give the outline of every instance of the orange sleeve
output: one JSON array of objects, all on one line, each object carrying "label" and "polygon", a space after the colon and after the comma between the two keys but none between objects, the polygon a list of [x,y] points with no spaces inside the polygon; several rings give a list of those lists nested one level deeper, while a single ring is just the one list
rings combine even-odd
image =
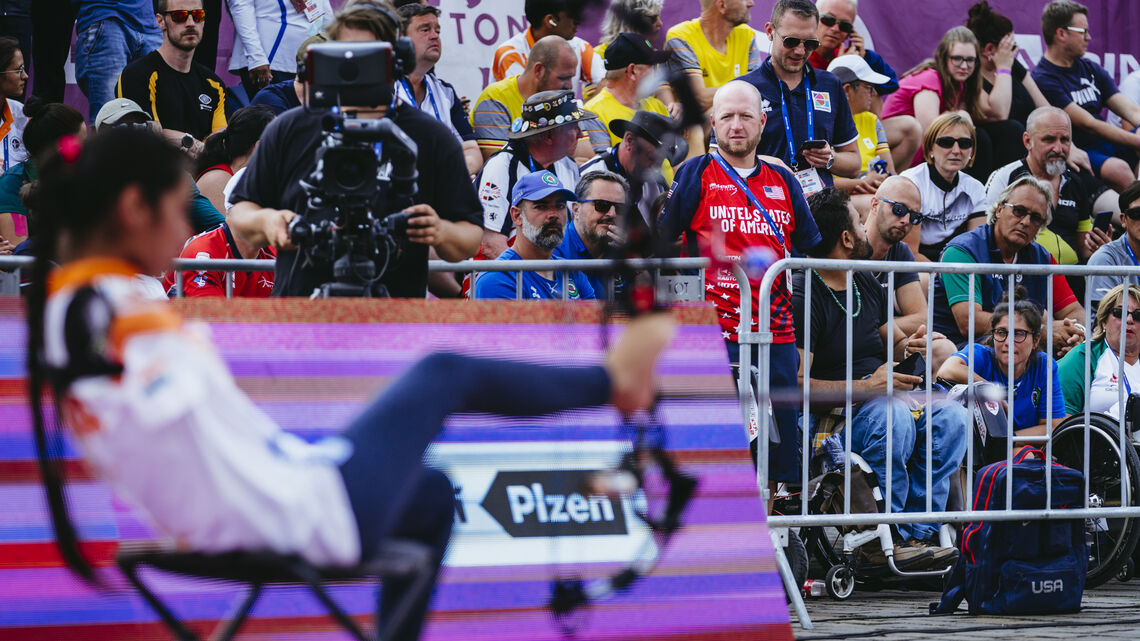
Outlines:
[{"label": "orange sleeve", "polygon": [[526,58],[514,48],[505,45],[496,50],[492,67],[492,73],[495,80],[498,81],[503,80],[506,76],[506,72],[512,65],[517,64],[525,68],[526,64]]},{"label": "orange sleeve", "polygon": [[173,310],[169,304],[160,302],[143,306],[132,312],[116,316],[112,322],[108,336],[108,345],[111,351],[117,358],[121,358],[126,341],[138,335],[152,332],[171,331],[179,329],[182,324],[182,317]]}]

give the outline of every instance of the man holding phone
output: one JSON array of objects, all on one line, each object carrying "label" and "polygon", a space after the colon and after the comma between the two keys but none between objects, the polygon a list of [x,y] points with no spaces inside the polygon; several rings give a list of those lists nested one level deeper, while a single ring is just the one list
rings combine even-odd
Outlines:
[{"label": "man holding phone", "polygon": [[768,117],[758,148],[759,153],[780,158],[792,169],[806,196],[833,185],[832,174],[854,178],[861,164],[856,144],[858,135],[842,85],[833,74],[810,67],[808,57],[821,45],[816,35],[819,16],[815,6],[806,0],[778,0],[764,30],[772,42],[770,56],[759,68],[739,78],[756,86],[764,98],[764,111]]},{"label": "man holding phone", "polygon": [[[1046,248],[1059,264],[1086,263],[1096,250],[1111,240],[1110,220],[1119,218],[1118,195],[1087,170],[1078,172],[1066,165],[1072,142],[1072,130],[1069,117],[1064,110],[1050,106],[1036,108],[1029,116],[1023,142],[1028,152],[1026,158],[1009,164],[992,173],[986,185],[987,207],[992,205],[1007,186],[1022,176],[1031,175],[1051,184],[1053,192],[1053,218],[1048,227],[1041,230],[1035,242]],[[1112,212],[1109,217],[1102,216],[1101,227],[1094,226],[1095,212]]]},{"label": "man holding phone", "polygon": [[[1089,266],[1122,266],[1131,267],[1140,265],[1140,192],[1140,181],[1135,181],[1119,194],[1120,220],[1124,233],[1118,238],[1101,246],[1088,261]],[[1092,309],[1097,309],[1100,300],[1109,290],[1127,280],[1132,285],[1140,284],[1138,277],[1106,276],[1089,276],[1087,286],[1091,291]]]}]

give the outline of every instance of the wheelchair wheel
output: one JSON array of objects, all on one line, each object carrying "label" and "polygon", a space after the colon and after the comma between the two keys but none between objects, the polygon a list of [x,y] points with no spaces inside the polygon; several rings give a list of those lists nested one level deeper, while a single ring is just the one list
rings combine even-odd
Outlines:
[{"label": "wheelchair wheel", "polygon": [[[1123,505],[1126,493],[1131,506],[1140,502],[1140,459],[1129,441],[1122,455],[1119,446],[1118,423],[1105,415],[1091,414],[1089,418],[1089,507],[1110,507]],[[1135,518],[1086,519],[1086,540],[1089,545],[1089,564],[1085,587],[1095,587],[1120,574],[1131,557],[1140,535],[1140,525]],[[1053,433],[1053,455],[1058,462],[1079,471],[1084,470],[1084,414],[1077,414],[1064,421]],[[1129,484],[1126,489],[1121,483],[1121,464],[1126,465]]]},{"label": "wheelchair wheel", "polygon": [[831,567],[828,571],[825,578],[825,588],[830,596],[838,600],[846,600],[853,594],[856,582],[855,573],[851,567],[845,564],[839,564]]}]

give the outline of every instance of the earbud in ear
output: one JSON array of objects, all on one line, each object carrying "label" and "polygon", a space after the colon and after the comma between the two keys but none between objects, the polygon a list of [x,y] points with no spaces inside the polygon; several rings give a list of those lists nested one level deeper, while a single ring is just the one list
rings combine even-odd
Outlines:
[{"label": "earbud in ear", "polygon": [[553,19],[549,19],[548,22],[552,27],[556,27],[557,25],[557,21]]}]

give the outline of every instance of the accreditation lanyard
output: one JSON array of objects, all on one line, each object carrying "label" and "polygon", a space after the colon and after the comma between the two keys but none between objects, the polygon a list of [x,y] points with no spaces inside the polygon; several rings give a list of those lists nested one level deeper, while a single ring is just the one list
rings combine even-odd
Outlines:
[{"label": "accreditation lanyard", "polygon": [[[436,119],[442,121],[442,118],[429,83],[427,76],[425,74],[423,81],[426,93],[435,114]],[[412,87],[406,78],[400,80],[408,94],[409,98],[413,104],[420,105],[416,100]]]},{"label": "accreditation lanyard", "polygon": [[1123,244],[1128,254],[1132,260],[1135,265],[1140,266],[1140,262],[1137,258],[1133,250],[1130,245],[1128,238],[1125,238]]},{"label": "accreditation lanyard", "polygon": [[[1131,395],[1131,388],[1126,369],[1122,360],[1113,347],[1108,346],[1108,348],[1116,358],[1120,366],[1120,374],[1127,391],[1127,395]],[[1122,321],[1122,327],[1125,325]],[[1108,342],[1106,337],[1106,343]]]},{"label": "accreditation lanyard", "polygon": [[785,245],[784,237],[780,230],[774,222],[766,209],[749,189],[742,178],[723,158],[717,150],[711,154],[715,160],[734,183],[744,194],[752,205],[759,211],[776,236],[781,246]]},{"label": "accreditation lanyard", "polygon": [[[791,91],[782,80],[777,79],[781,89],[781,107],[790,163],[793,170],[797,170],[795,141],[791,126],[787,104],[791,96]],[[808,139],[812,139],[814,135],[814,112],[809,77],[805,70],[803,77],[807,123]]]}]

